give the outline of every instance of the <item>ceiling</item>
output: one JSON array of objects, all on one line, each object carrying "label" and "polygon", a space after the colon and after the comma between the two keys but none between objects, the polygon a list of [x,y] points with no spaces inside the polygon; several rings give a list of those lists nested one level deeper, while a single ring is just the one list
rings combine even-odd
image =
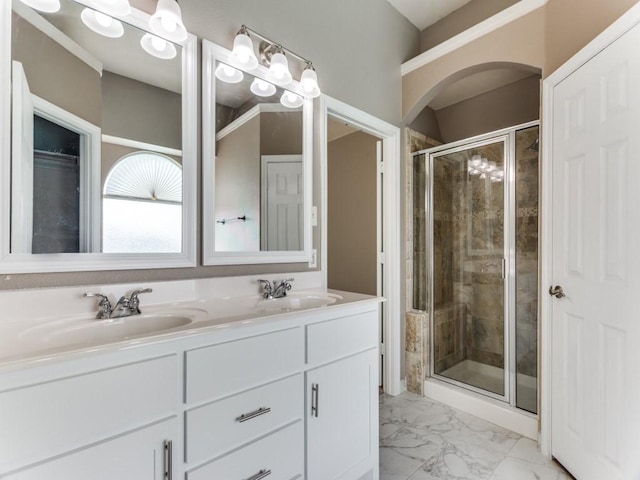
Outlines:
[{"label": "ceiling", "polygon": [[472,0],[386,0],[393,6],[415,26],[421,31],[466,4]]}]

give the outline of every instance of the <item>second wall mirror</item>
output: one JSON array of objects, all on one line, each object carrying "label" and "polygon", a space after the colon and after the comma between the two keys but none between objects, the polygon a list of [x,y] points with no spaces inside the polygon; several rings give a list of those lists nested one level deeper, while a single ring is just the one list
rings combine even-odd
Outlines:
[{"label": "second wall mirror", "polygon": [[249,73],[234,67],[228,50],[205,40],[203,44],[203,199],[204,264],[220,264],[279,263],[309,262],[311,250],[311,222],[310,218],[312,187],[311,171],[312,101],[304,98],[297,82],[293,81],[285,87],[279,87],[267,81],[267,68],[260,65]]}]

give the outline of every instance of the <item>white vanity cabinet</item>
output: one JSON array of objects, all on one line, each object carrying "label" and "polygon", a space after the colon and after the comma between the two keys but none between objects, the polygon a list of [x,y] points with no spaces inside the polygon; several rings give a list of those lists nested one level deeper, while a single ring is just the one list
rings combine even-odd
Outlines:
[{"label": "white vanity cabinet", "polygon": [[306,373],[307,409],[307,480],[351,480],[366,476],[378,479],[378,339],[377,328],[372,328],[377,322],[377,312],[368,312],[307,325],[307,356],[309,368]]},{"label": "white vanity cabinet", "polygon": [[152,338],[132,344],[58,358],[54,361],[35,361],[20,367],[0,366],[0,479],[15,480],[218,480],[353,480],[378,478],[378,303],[371,300],[357,304],[315,309],[216,328],[191,331],[155,342]]},{"label": "white vanity cabinet", "polygon": [[0,395],[0,478],[15,480],[85,480],[89,478],[101,480],[163,480],[173,444],[179,439],[177,415],[177,391],[178,371],[176,354],[154,358],[137,360],[124,364],[99,362],[87,368],[84,361],[74,361],[56,366],[30,369],[26,372],[0,377]]}]

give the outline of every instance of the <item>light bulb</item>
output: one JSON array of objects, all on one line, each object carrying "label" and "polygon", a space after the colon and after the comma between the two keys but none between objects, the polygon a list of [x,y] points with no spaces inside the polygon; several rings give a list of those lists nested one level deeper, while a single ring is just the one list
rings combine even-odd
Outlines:
[{"label": "light bulb", "polygon": [[175,46],[171,43],[154,35],[147,33],[142,38],[140,41],[142,48],[151,55],[161,59],[173,59],[177,54]]},{"label": "light bulb", "polygon": [[258,96],[265,97],[273,96],[276,92],[276,87],[273,85],[259,78],[255,78],[250,87],[251,92]]},{"label": "light bulb", "polygon": [[292,76],[288,68],[288,62],[284,54],[280,52],[276,52],[271,57],[271,63],[267,75],[267,79],[275,84],[283,86],[289,84],[292,80]]},{"label": "light bulb", "polygon": [[175,31],[177,27],[177,23],[171,18],[167,16],[163,16],[161,19],[161,23],[163,28],[168,32],[173,32]]},{"label": "light bulb", "polygon": [[84,24],[93,31],[106,37],[113,38],[121,37],[124,33],[124,29],[121,22],[109,16],[86,7],[81,13],[81,19]]},{"label": "light bulb", "polygon": [[282,105],[288,108],[297,108],[302,106],[304,102],[302,97],[292,92],[285,91],[281,97],[280,101]]},{"label": "light bulb", "polygon": [[100,12],[97,11],[94,13],[97,23],[103,27],[108,28],[112,23],[113,19],[110,17]]},{"label": "light bulb", "polygon": [[238,83],[242,81],[244,77],[242,72],[228,65],[221,63],[219,63],[215,71],[215,76],[220,80],[227,83]]},{"label": "light bulb", "polygon": [[249,70],[255,69],[258,65],[258,61],[255,55],[252,42],[249,36],[246,32],[246,27],[243,27],[234,39],[234,43],[230,58],[232,63],[239,67]]},{"label": "light bulb", "polygon": [[317,76],[316,72],[314,68],[310,63],[304,70],[301,77],[300,83],[301,87],[308,98],[315,98],[319,96],[321,92],[318,86],[317,80]]}]

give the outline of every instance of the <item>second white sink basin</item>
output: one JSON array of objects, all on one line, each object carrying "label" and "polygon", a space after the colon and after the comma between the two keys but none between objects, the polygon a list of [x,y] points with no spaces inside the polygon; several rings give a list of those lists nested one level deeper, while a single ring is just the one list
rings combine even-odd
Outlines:
[{"label": "second white sink basin", "polygon": [[322,307],[330,305],[336,302],[340,297],[334,294],[299,294],[293,293],[281,298],[271,299],[260,299],[256,304],[256,308],[258,312],[278,312]]}]

